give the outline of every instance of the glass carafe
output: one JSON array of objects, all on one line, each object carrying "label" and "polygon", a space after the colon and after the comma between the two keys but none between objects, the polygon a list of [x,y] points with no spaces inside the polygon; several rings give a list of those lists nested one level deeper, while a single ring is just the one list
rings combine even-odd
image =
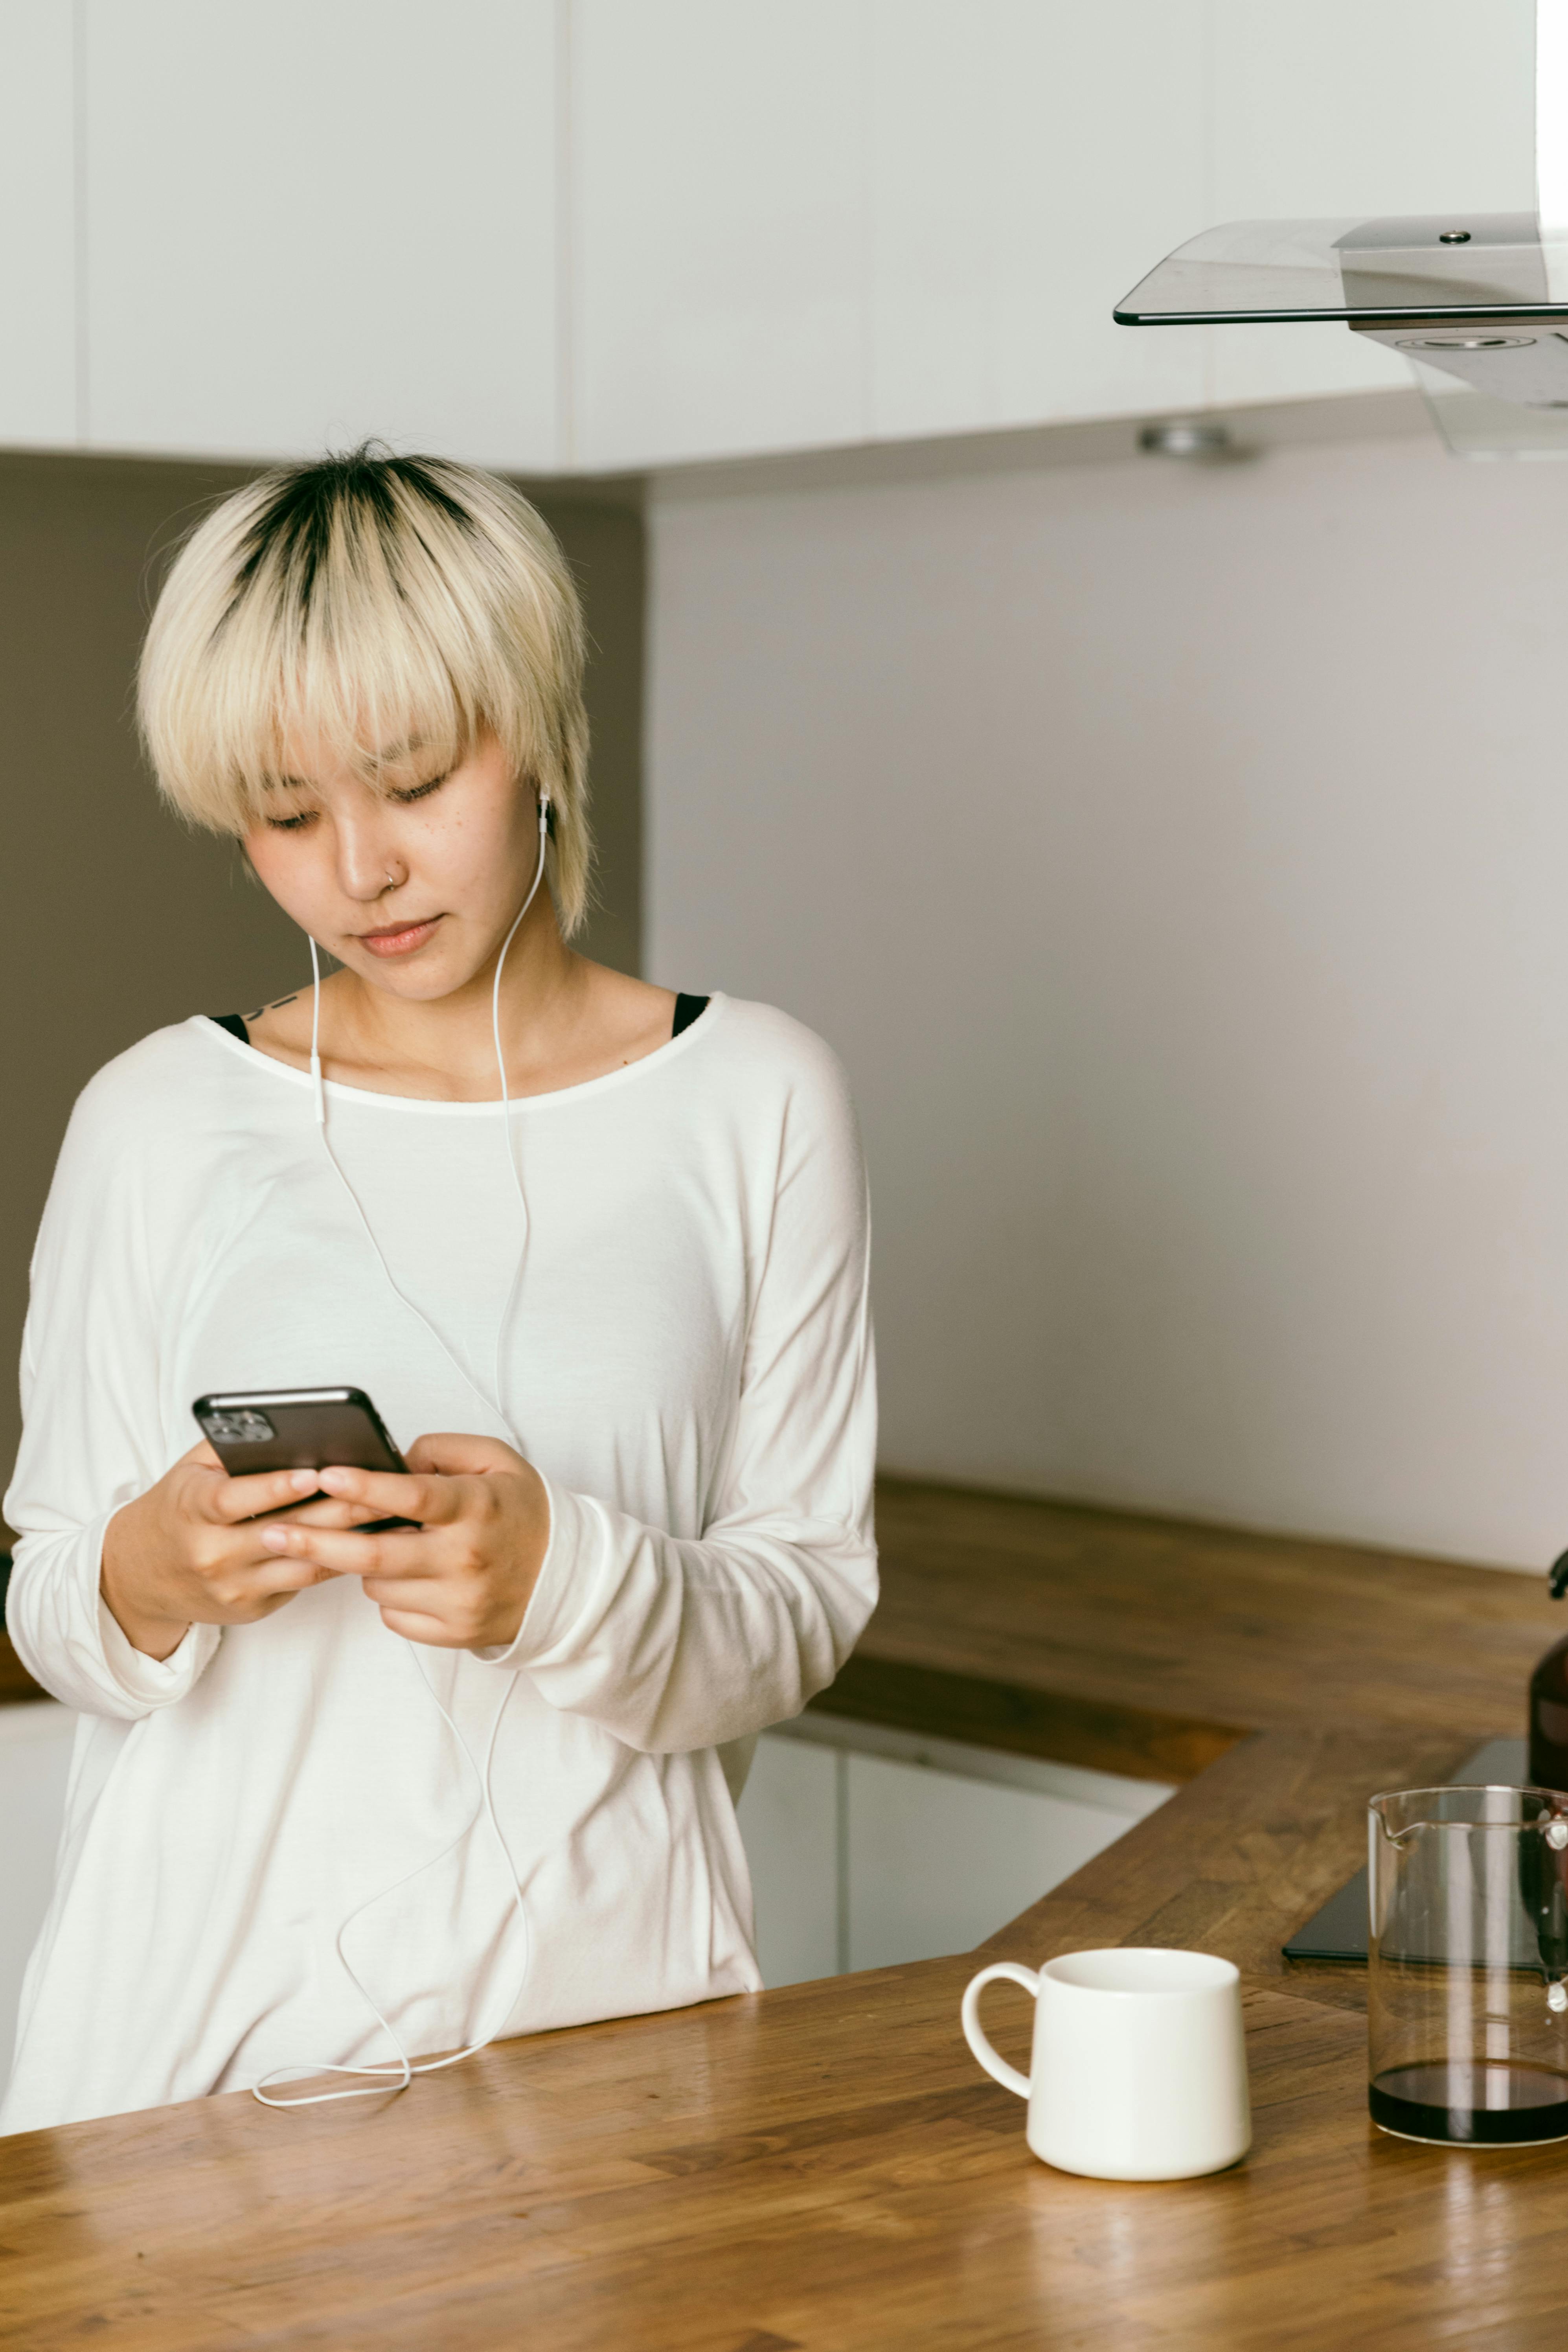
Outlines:
[{"label": "glass carafe", "polygon": [[1371,1925],[1369,1983],[1370,2110],[1374,2123],[1396,2136],[1440,2143],[1504,2145],[1568,2137],[1568,1796],[1543,1790],[1476,1787],[1420,1790],[1379,1795],[1369,1808]]}]

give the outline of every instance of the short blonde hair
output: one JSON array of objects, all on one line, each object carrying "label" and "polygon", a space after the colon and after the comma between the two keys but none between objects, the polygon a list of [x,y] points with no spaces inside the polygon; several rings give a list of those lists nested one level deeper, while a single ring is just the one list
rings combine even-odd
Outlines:
[{"label": "short blonde hair", "polygon": [[587,725],[582,693],[585,638],[579,598],[560,547],[535,509],[501,479],[450,460],[391,454],[368,445],[349,454],[270,470],[213,509],[184,545],[157,602],[140,660],[137,709],[143,740],[163,795],[193,824],[239,836],[254,828],[285,772],[285,742],[301,730],[374,781],[388,746],[411,743],[453,761],[486,729],[497,737],[516,766],[552,803],[547,874],[563,931],[570,937],[586,913],[592,850],[587,814]]}]

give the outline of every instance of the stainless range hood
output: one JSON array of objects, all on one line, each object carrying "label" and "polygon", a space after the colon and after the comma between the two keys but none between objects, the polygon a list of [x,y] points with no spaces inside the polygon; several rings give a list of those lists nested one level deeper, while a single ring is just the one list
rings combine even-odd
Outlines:
[{"label": "stainless range hood", "polygon": [[1116,306],[1115,320],[1128,326],[1336,320],[1400,352],[1410,362],[1451,447],[1466,456],[1568,456],[1568,0],[1537,0],[1536,121],[1538,208],[1534,214],[1475,214],[1233,223],[1206,231],[1171,253]]}]

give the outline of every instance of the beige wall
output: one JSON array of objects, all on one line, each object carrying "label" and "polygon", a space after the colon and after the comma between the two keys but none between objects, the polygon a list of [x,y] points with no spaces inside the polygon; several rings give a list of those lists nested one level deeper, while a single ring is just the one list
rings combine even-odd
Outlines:
[{"label": "beige wall", "polygon": [[[243,1009],[298,981],[303,961],[300,936],[247,877],[233,846],[188,834],[161,811],[134,751],[130,691],[136,649],[161,554],[196,505],[243,477],[211,467],[89,458],[0,457],[0,793],[6,850],[0,929],[0,1095],[6,1124],[0,1187],[0,1465],[8,1475],[17,1428],[15,1375],[29,1249],[70,1102],[94,1068],[153,1027],[195,1012]],[[643,596],[641,521],[632,505],[541,498],[583,584],[595,654],[589,682],[601,870],[588,952],[636,970],[640,951],[640,748]]]},{"label": "beige wall", "polygon": [[665,983],[772,998],[822,1030],[846,1057],[863,1113],[871,1164],[886,1462],[911,1472],[1540,1566],[1568,1538],[1568,465],[1463,466],[1424,433],[1193,470],[1151,457],[840,487],[658,491],[651,528],[648,971]]}]

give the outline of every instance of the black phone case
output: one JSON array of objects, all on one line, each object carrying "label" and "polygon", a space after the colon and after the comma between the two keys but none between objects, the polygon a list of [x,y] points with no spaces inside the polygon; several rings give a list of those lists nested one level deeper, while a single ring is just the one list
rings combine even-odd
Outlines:
[{"label": "black phone case", "polygon": [[[230,1476],[238,1477],[287,1468],[318,1469],[333,1465],[402,1475],[407,1468],[369,1396],[359,1388],[230,1392],[204,1395],[194,1402],[193,1414]],[[263,1415],[273,1428],[271,1437],[245,1440],[216,1433],[212,1423],[224,1415]],[[395,1517],[365,1524],[358,1532],[368,1533],[414,1527],[417,1522]]]},{"label": "black phone case", "polygon": [[[320,1468],[334,1465],[384,1472],[403,1472],[405,1466],[370,1398],[360,1388],[232,1392],[202,1396],[193,1404],[194,1416],[231,1476],[241,1476],[288,1468]],[[261,1414],[272,1424],[273,1435],[247,1442],[216,1434],[209,1423],[222,1415]]]}]

